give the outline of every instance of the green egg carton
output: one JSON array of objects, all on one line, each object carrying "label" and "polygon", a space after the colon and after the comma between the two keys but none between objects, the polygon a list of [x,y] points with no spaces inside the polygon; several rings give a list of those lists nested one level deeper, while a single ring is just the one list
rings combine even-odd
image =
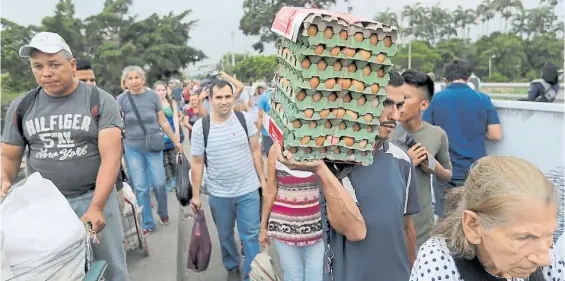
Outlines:
[{"label": "green egg carton", "polygon": [[[317,149],[302,147],[294,147],[298,150],[292,154],[294,159],[297,161],[304,161],[319,160],[326,159],[332,161],[350,163],[358,163],[364,166],[368,166],[373,162],[373,158],[372,153],[367,153],[363,156],[361,151],[356,151],[352,154],[348,154],[347,152],[336,153],[334,152],[335,146],[330,146],[332,147],[326,148],[326,153],[321,152],[321,148],[315,148]],[[284,146],[286,150],[282,153],[286,156],[288,155],[288,149],[293,146],[287,145],[285,142]]]},{"label": "green egg carton", "polygon": [[319,30],[315,36],[310,36],[305,28],[296,41],[312,47],[322,44],[328,47],[345,47],[358,49],[362,49],[373,52],[383,52],[392,57],[397,51],[397,43],[392,39],[393,44],[389,47],[384,46],[384,38],[389,35],[393,39],[393,35],[382,32],[382,34],[376,33],[379,40],[376,45],[371,44],[369,38],[364,38],[363,42],[357,42],[354,37],[348,31],[348,39],[346,40],[342,39],[339,33],[334,32],[332,38],[325,38],[324,31]]},{"label": "green egg carton", "polygon": [[[332,124],[333,123],[331,119],[322,119],[314,121],[298,120],[302,123],[301,127],[293,127],[296,120],[286,124],[286,128],[295,138],[300,139],[306,136],[314,138],[331,135],[337,137],[352,137],[357,140],[365,139],[370,141],[375,140],[378,134],[378,125],[373,125],[357,124],[361,127],[359,131],[353,131],[353,124],[343,130],[340,129]],[[328,122],[333,126],[327,129],[324,125]],[[310,126],[311,121],[316,123],[316,127],[312,128]],[[368,129],[369,125],[373,129],[370,133]],[[354,124],[356,122],[344,121],[348,123]],[[343,122],[343,120],[338,120],[339,122]]]},{"label": "green egg carton", "polygon": [[[377,107],[372,108],[372,102],[368,104],[364,107],[360,107],[355,104],[350,104],[348,107],[359,115],[357,119],[353,120],[351,116],[345,115],[342,119],[351,121],[355,121],[362,124],[366,124],[379,125],[378,120],[376,117],[380,115],[382,111],[382,103],[386,97],[380,94],[377,98],[379,102]],[[282,92],[286,96],[286,100],[281,100],[279,101],[283,106],[287,116],[289,116],[289,121],[293,121],[297,119],[312,120],[319,120],[324,118],[320,116],[320,111],[314,111],[313,117],[307,118],[304,114],[304,110],[299,109],[297,105],[304,101],[297,101],[295,96],[286,89],[277,85],[278,91]],[[367,114],[372,114],[373,118],[370,123],[366,122],[362,116]],[[348,91],[339,94],[350,94],[354,95],[359,93]],[[294,88],[293,93],[299,93],[302,88]],[[330,113],[329,118],[336,118],[338,117]],[[345,109],[345,105],[343,103],[341,107]],[[326,89],[321,91],[327,93]],[[275,97],[280,99],[283,97]],[[276,96],[281,93],[277,93]],[[304,106],[300,107],[304,109]]]},{"label": "green egg carton", "polygon": [[375,140],[371,141],[367,140],[364,140],[366,143],[363,149],[360,144],[361,141],[355,142],[352,146],[347,146],[344,140],[338,140],[341,138],[336,136],[331,136],[337,138],[338,142],[335,143],[327,140],[320,146],[316,145],[316,138],[311,138],[309,142],[304,144],[302,142],[302,138],[297,138],[293,139],[289,138],[288,141],[285,137],[285,143],[291,146],[296,147],[309,147],[313,148],[322,147],[339,146],[341,150],[344,148],[349,150],[352,149],[362,151],[372,151],[374,145],[376,141]]},{"label": "green egg carton", "polygon": [[[376,84],[385,85],[389,82],[389,76],[388,72],[393,68],[389,65],[383,65],[361,61],[338,59],[336,59],[331,65],[327,60],[331,58],[324,58],[316,56],[301,55],[298,60],[293,63],[288,59],[284,57],[279,57],[279,63],[281,63],[281,68],[284,67],[285,71],[296,71],[298,76],[309,79],[315,76],[323,80],[326,80],[332,78],[345,78],[354,79],[362,82],[366,85]],[[311,62],[309,69],[303,69],[301,61],[307,57]],[[326,61],[327,67],[323,70],[318,69],[317,63],[321,60]],[[356,64],[357,72],[349,72],[347,67],[352,64]],[[342,66],[341,70],[337,71],[332,67],[338,60]],[[371,71],[370,75],[364,75],[364,71],[363,68],[368,65],[371,67]],[[385,76],[379,77],[377,73],[381,68]]]}]

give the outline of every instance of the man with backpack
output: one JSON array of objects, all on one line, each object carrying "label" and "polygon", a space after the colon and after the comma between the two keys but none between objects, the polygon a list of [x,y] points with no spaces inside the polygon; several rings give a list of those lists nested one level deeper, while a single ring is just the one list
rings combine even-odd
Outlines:
[{"label": "man with backpack", "polygon": [[109,264],[104,276],[107,281],[129,281],[123,246],[123,232],[118,200],[114,186],[120,169],[120,161],[122,153],[121,138],[121,129],[123,125],[116,102],[110,94],[94,86],[88,85],[75,78],[76,62],[69,47],[61,36],[55,33],[42,32],[35,35],[29,44],[20,48],[19,53],[21,57],[30,59],[32,71],[39,86],[16,99],[10,106],[6,115],[5,127],[2,137],[1,159],[2,163],[2,197],[6,196],[17,175],[25,149],[29,149],[27,167],[29,174],[39,172],[41,176],[50,180],[66,198],[78,217],[86,224],[90,226],[98,241],[92,244],[95,259],[105,261]]},{"label": "man with backpack", "polygon": [[258,140],[258,131],[253,121],[246,113],[233,111],[234,97],[234,87],[228,81],[218,78],[211,83],[209,100],[212,107],[210,114],[197,121],[194,125],[191,138],[192,164],[191,174],[193,189],[193,198],[191,204],[194,211],[201,207],[200,194],[204,166],[206,166],[206,183],[211,212],[218,231],[221,248],[223,264],[228,271],[228,280],[241,280],[239,267],[241,258],[238,252],[234,237],[234,227],[236,220],[245,255],[243,274],[245,280],[249,280],[250,263],[260,250],[258,235],[260,223],[259,209],[260,203],[258,188],[264,188],[266,184],[261,155],[261,147]]}]

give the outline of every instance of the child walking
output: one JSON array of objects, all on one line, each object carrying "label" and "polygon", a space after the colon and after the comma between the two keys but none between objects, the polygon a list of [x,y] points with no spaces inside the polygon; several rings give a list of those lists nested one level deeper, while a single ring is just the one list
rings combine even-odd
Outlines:
[{"label": "child walking", "polygon": [[[177,102],[172,99],[167,89],[167,84],[162,81],[155,82],[154,88],[161,100],[163,111],[169,122],[177,138],[180,138],[181,144],[185,138],[183,132],[179,126],[180,121],[179,120]],[[166,191],[173,191],[176,187],[176,158],[177,152],[171,139],[165,134],[164,138],[165,146],[163,153],[163,160],[166,176]]]}]

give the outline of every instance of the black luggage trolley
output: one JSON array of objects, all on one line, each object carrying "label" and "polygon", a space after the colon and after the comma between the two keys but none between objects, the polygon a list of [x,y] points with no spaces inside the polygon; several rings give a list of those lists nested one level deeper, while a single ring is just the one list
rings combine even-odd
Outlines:
[{"label": "black luggage trolley", "polygon": [[133,205],[129,200],[125,199],[125,204],[124,209],[128,209],[132,211],[122,214],[122,222],[124,234],[124,239],[123,244],[125,252],[129,252],[138,249],[143,250],[145,256],[149,256],[149,249],[147,241],[143,234],[141,223],[141,213],[138,207]]}]

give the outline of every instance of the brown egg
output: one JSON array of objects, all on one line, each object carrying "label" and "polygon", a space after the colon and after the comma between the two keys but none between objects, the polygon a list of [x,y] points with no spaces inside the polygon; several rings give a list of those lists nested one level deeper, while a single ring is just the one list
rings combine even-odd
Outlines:
[{"label": "brown egg", "polygon": [[383,68],[377,70],[377,75],[379,78],[383,78],[385,76],[385,72]]},{"label": "brown egg", "polygon": [[324,124],[324,128],[328,129],[332,127],[332,125],[330,121],[328,119]]},{"label": "brown egg", "polygon": [[311,154],[312,152],[312,148],[308,147],[304,149],[304,153],[307,154]]},{"label": "brown egg", "polygon": [[316,146],[321,146],[323,145],[325,141],[325,137],[323,136],[319,136],[321,137],[316,138]]},{"label": "brown egg", "polygon": [[372,122],[373,118],[372,114],[368,113],[364,115],[363,118],[365,122],[370,123]]},{"label": "brown egg", "polygon": [[361,131],[360,130],[360,125],[356,123],[355,125],[354,123],[353,130],[355,132]]},{"label": "brown egg", "polygon": [[351,149],[347,151],[347,155],[353,155],[354,154],[354,150]]},{"label": "brown egg", "polygon": [[371,52],[366,50],[360,49],[358,52],[362,60],[366,61],[370,58],[372,54]]},{"label": "brown egg", "polygon": [[347,94],[342,98],[345,103],[347,103],[351,102],[352,99],[351,95]]},{"label": "brown egg", "polygon": [[363,156],[367,156],[368,154],[368,152],[366,151],[362,151],[361,154]]},{"label": "brown egg", "polygon": [[358,118],[358,114],[355,112],[351,110],[347,110],[346,112],[348,116],[350,119],[351,120],[357,120]]},{"label": "brown egg", "polygon": [[287,54],[291,51],[289,49],[285,47],[285,48],[282,49],[282,54],[286,55]]},{"label": "brown egg", "polygon": [[312,109],[306,109],[304,112],[305,117],[308,118],[312,118],[313,114],[314,114],[314,110]]},{"label": "brown egg", "polygon": [[310,83],[310,87],[313,89],[317,88],[318,87],[320,83],[320,79],[317,77],[312,77],[309,82]]},{"label": "brown egg", "polygon": [[347,40],[348,39],[348,35],[347,31],[343,30],[339,33],[341,39],[343,40]]},{"label": "brown egg", "polygon": [[301,124],[300,120],[296,120],[292,122],[294,123],[293,124],[294,128],[300,128],[302,126],[302,122]]},{"label": "brown egg", "polygon": [[336,61],[333,66],[334,71],[341,71],[342,67],[342,64],[338,61]]},{"label": "brown egg", "polygon": [[335,79],[331,78],[325,81],[325,87],[328,89],[333,89],[336,83]]},{"label": "brown egg", "polygon": [[321,55],[323,53],[324,49],[324,45],[320,44],[316,46],[314,50],[314,53],[318,55]]},{"label": "brown egg", "polygon": [[301,140],[301,144],[303,145],[307,145],[310,141],[311,140],[310,136],[304,136]]},{"label": "brown egg", "polygon": [[373,126],[368,126],[367,128],[367,132],[373,132]]},{"label": "brown egg", "polygon": [[347,127],[345,122],[342,122],[338,124],[338,128],[341,130],[345,130]]},{"label": "brown egg", "polygon": [[380,88],[378,84],[373,84],[369,87],[371,88],[371,93],[376,94],[379,92]]},{"label": "brown egg", "polygon": [[318,102],[321,98],[322,96],[320,92],[316,92],[312,97],[312,99],[314,102]]},{"label": "brown egg", "polygon": [[379,63],[383,63],[385,61],[386,57],[387,56],[383,53],[381,53],[377,55],[376,60]]},{"label": "brown egg", "polygon": [[311,63],[309,59],[307,58],[305,58],[302,62],[302,68],[307,69],[309,69],[311,65]]},{"label": "brown egg", "polygon": [[365,148],[367,146],[368,142],[368,141],[364,139],[359,142],[359,147],[361,148]]},{"label": "brown egg", "polygon": [[346,146],[352,146],[355,142],[354,138],[350,137],[343,137],[340,139],[344,141]]},{"label": "brown egg", "polygon": [[356,67],[355,63],[351,63],[348,67],[348,71],[351,73],[355,73],[357,71],[357,67]]},{"label": "brown egg", "polygon": [[365,76],[369,76],[371,74],[372,70],[370,66],[368,65],[364,67],[363,70],[363,75]]},{"label": "brown egg", "polygon": [[338,47],[334,47],[330,52],[331,56],[337,57],[341,51],[342,50]]},{"label": "brown egg", "polygon": [[321,118],[327,118],[329,116],[330,110],[328,109],[323,109],[325,110],[321,110],[320,113],[319,112]]},{"label": "brown egg", "polygon": [[293,153],[293,154],[297,152],[297,148],[293,147],[290,147],[288,151],[291,153]]},{"label": "brown egg", "polygon": [[369,38],[370,44],[372,45],[376,45],[378,42],[378,38],[377,34],[371,34]]},{"label": "brown egg", "polygon": [[372,105],[373,108],[377,108],[379,106],[380,102],[378,98],[375,98],[374,100],[373,98]]},{"label": "brown egg", "polygon": [[333,116],[337,116],[338,112],[338,108],[335,108],[331,110],[331,112]]},{"label": "brown egg", "polygon": [[317,127],[317,123],[315,121],[311,121],[309,124],[309,128],[313,129]]},{"label": "brown egg", "polygon": [[363,96],[362,96],[358,98],[357,101],[358,106],[363,106],[365,104],[366,100],[367,99]]},{"label": "brown egg", "polygon": [[323,60],[320,60],[317,64],[318,69],[322,71],[324,71],[327,67],[327,66],[326,62],[322,59]]},{"label": "brown egg", "polygon": [[343,51],[346,56],[347,57],[351,58],[355,56],[356,52],[355,53],[355,49],[348,48],[344,48]]},{"label": "brown egg", "polygon": [[306,96],[306,92],[303,90],[301,90],[296,97],[298,101],[300,101],[304,100]]},{"label": "brown egg", "polygon": [[342,81],[341,82],[340,84],[338,79],[338,82],[342,88],[343,89],[349,89],[351,86],[351,79],[344,78],[340,80]]},{"label": "brown egg", "polygon": [[336,154],[340,154],[341,152],[340,148],[338,147],[337,147],[332,151]]},{"label": "brown egg", "polygon": [[334,93],[332,93],[328,96],[328,100],[331,102],[332,102],[336,101],[337,97],[338,96]]},{"label": "brown egg", "polygon": [[392,43],[392,38],[390,36],[386,36],[384,39],[384,44],[386,48],[391,47],[393,42]]},{"label": "brown egg", "polygon": [[359,81],[355,80],[356,82],[355,86],[356,86],[357,91],[362,92],[365,90],[365,86],[364,83]]},{"label": "brown egg", "polygon": [[357,32],[357,34],[356,32],[354,36],[355,40],[355,41],[360,42],[362,42],[364,39],[364,37],[362,33],[361,32]]},{"label": "brown egg", "polygon": [[324,36],[326,39],[330,39],[332,38],[334,34],[333,29],[332,27],[326,27],[326,29],[324,31]]},{"label": "brown egg", "polygon": [[310,25],[308,28],[308,32],[309,36],[316,36],[318,32],[318,29],[316,25]]},{"label": "brown egg", "polygon": [[327,151],[327,149],[325,147],[321,147],[320,149],[320,153],[326,153]]},{"label": "brown egg", "polygon": [[341,117],[345,116],[346,110],[344,108],[340,108],[337,110],[337,114],[336,117],[339,118],[343,118]]}]

